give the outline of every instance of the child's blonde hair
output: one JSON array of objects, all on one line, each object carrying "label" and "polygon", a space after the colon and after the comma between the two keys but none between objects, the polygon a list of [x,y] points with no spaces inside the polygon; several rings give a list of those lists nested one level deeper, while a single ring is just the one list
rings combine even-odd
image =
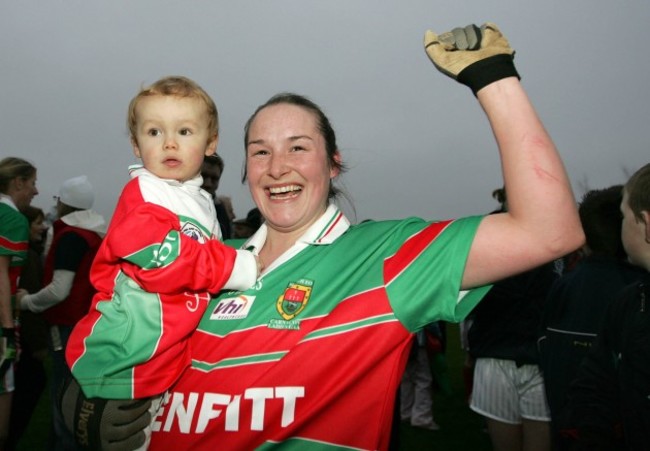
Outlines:
[{"label": "child's blonde hair", "polygon": [[145,97],[158,95],[165,96],[175,96],[183,98],[196,98],[203,101],[206,107],[209,121],[209,131],[210,138],[217,136],[219,130],[218,111],[215,103],[205,90],[192,80],[186,77],[180,76],[168,76],[160,79],[151,85],[142,89],[129,103],[127,118],[127,125],[131,138],[135,141],[136,133],[136,109],[140,100]]}]

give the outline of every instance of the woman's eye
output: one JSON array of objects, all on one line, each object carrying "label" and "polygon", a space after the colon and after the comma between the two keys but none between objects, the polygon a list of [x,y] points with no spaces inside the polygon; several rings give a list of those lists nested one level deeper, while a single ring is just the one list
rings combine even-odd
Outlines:
[{"label": "woman's eye", "polygon": [[250,150],[249,153],[250,156],[260,156],[267,155],[268,153],[268,151],[263,149],[256,149],[254,150]]},{"label": "woman's eye", "polygon": [[303,151],[305,150],[305,148],[301,146],[295,146],[291,148],[291,150],[292,152]]}]

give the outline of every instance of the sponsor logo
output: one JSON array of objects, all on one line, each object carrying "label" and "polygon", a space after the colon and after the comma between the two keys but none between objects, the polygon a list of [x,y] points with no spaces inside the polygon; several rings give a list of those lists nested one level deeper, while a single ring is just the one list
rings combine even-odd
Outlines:
[{"label": "sponsor logo", "polygon": [[[175,392],[170,395],[165,396],[164,404],[158,411],[152,425],[153,431],[163,431],[168,432],[176,427],[183,434],[203,434],[211,423],[221,430],[232,432],[243,431],[261,431],[288,427],[295,421],[297,404],[305,397],[305,386],[270,386],[264,387],[247,388],[242,394],[206,393],[191,392],[186,394]],[[275,411],[272,407],[281,407],[281,412],[276,416],[271,417],[268,412]]]},{"label": "sponsor logo", "polygon": [[210,315],[210,319],[215,320],[225,320],[242,319],[246,317],[249,313],[255,300],[255,296],[243,295],[244,294],[233,297],[221,299]]},{"label": "sponsor logo", "polygon": [[312,291],[313,281],[306,279],[300,279],[299,281],[290,283],[281,296],[277,299],[276,308],[278,312],[284,320],[288,321],[293,319],[304,310],[309,300]]}]

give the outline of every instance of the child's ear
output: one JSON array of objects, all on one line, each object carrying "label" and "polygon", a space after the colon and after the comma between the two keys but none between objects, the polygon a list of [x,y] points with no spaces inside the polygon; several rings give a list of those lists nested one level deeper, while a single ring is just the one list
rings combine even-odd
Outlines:
[{"label": "child's ear", "polygon": [[216,150],[218,142],[218,135],[215,135],[214,137],[209,140],[204,154],[207,156],[214,155],[216,152]]},{"label": "child's ear", "polygon": [[136,139],[132,136],[130,139],[134,155],[138,158],[141,158],[140,150],[139,149]]}]

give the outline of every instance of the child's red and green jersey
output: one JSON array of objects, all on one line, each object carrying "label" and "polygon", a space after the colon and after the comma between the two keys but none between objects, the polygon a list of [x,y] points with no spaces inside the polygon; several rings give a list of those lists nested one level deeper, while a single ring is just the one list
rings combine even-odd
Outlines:
[{"label": "child's red and green jersey", "polygon": [[141,167],[131,167],[131,180],[123,190],[108,230],[93,263],[90,278],[98,293],[94,296],[89,313],[77,323],[70,337],[66,350],[66,359],[86,396],[119,399],[141,398],[160,394],[167,390],[190,363],[189,338],[204,313],[211,296],[226,286],[240,289],[252,286],[257,277],[257,266],[253,255],[246,251],[238,251],[221,243],[218,223],[211,196],[200,188],[202,180],[199,176],[183,183],[158,178]]},{"label": "child's red and green jersey", "polygon": [[[368,222],[353,227],[336,207],[331,205],[326,212],[288,252],[266,269],[254,288],[241,292],[226,292],[212,300],[192,339],[192,364],[172,389],[154,423],[150,450],[176,449],[209,450],[252,450],[256,449],[315,450],[388,449],[395,394],[402,375],[413,332],[436,320],[460,321],[487,291],[487,287],[461,293],[460,287],[465,264],[480,217],[433,223],[414,218],[397,221]],[[266,236],[265,225],[245,245],[260,250]]]},{"label": "child's red and green jersey", "polygon": [[14,204],[9,197],[5,195],[0,195],[0,256],[9,257],[10,261],[9,271],[10,291],[13,296],[16,292],[18,279],[27,257],[29,234],[29,224],[27,218],[19,212]]}]

